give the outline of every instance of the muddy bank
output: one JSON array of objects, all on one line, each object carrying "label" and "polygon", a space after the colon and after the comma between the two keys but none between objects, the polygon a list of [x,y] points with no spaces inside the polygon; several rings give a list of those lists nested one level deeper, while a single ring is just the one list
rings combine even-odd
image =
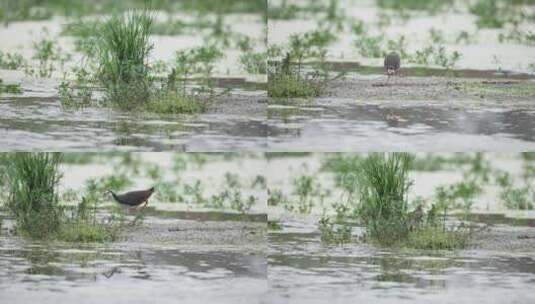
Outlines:
[{"label": "muddy bank", "polygon": [[535,228],[531,227],[516,227],[505,225],[491,225],[493,226],[488,226],[474,234],[470,241],[467,250],[479,250],[496,251],[504,253],[531,253],[535,252]]},{"label": "muddy bank", "polygon": [[348,77],[335,80],[328,84],[322,97],[341,98],[349,98],[359,100],[386,100],[407,101],[420,100],[443,101],[460,100],[492,102],[514,102],[531,101],[535,99],[534,83],[530,80],[519,80],[497,79],[492,80],[438,77],[396,77],[388,82],[386,76],[377,75],[366,77]]},{"label": "muddy bank", "polygon": [[209,103],[205,114],[242,115],[252,117],[257,117],[263,120],[266,116],[267,95],[263,92],[245,92],[241,93],[233,93],[218,97],[213,102]]},{"label": "muddy bank", "polygon": [[247,251],[261,252],[265,250],[265,239],[266,227],[265,223],[259,222],[223,221],[203,221],[153,218],[149,218],[141,225],[130,228],[126,228],[123,233],[124,241],[128,243],[132,243],[148,245],[156,245],[186,247],[211,247],[220,250],[227,248],[231,248],[238,249],[242,252]]}]

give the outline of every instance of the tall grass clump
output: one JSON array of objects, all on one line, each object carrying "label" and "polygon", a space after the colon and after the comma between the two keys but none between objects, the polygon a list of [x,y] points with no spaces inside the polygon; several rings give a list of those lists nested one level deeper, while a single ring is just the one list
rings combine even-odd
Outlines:
[{"label": "tall grass clump", "polygon": [[62,176],[59,170],[59,164],[62,156],[58,153],[15,153],[10,158],[10,163],[7,167],[7,187],[9,193],[7,203],[8,207],[15,216],[17,224],[17,231],[30,237],[41,238],[51,235],[59,231],[61,223],[61,219],[63,211],[58,201],[57,187]]},{"label": "tall grass clump", "polygon": [[101,29],[101,37],[97,43],[98,77],[101,83],[106,89],[108,98],[111,103],[123,108],[130,108],[138,106],[149,100],[151,81],[149,74],[148,57],[154,46],[150,43],[149,38],[153,23],[153,18],[147,10],[142,11],[131,11],[121,15],[113,15],[104,25]]},{"label": "tall grass clump", "polygon": [[408,205],[408,199],[407,195],[412,183],[408,176],[412,158],[409,154],[401,153],[386,154],[371,154],[366,160],[362,162],[357,189],[360,199],[360,208],[359,213],[367,228],[368,235],[384,244],[391,244],[398,240],[406,237],[410,231]]},{"label": "tall grass clump", "polygon": [[72,242],[97,242],[112,241],[117,239],[121,226],[112,219],[106,221],[97,219],[97,205],[90,200],[95,198],[95,193],[92,198],[87,194],[75,208],[68,208],[61,204],[58,192],[58,186],[63,176],[58,167],[62,161],[62,153],[10,153],[3,162],[0,173],[5,177],[6,183],[4,187],[7,191],[7,206],[16,219],[16,230],[17,234],[37,239],[48,239]]}]

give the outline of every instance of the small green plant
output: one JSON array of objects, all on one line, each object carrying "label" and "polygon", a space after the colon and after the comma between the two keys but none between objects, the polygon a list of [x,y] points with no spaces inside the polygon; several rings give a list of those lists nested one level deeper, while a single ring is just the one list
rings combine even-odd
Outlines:
[{"label": "small green plant", "polygon": [[282,226],[279,222],[273,221],[268,221],[267,225],[269,230],[274,231],[278,231],[282,230]]},{"label": "small green plant", "polygon": [[436,190],[436,197],[438,202],[443,202],[450,208],[461,208],[468,211],[471,207],[473,203],[473,199],[482,192],[482,188],[480,186],[477,182],[473,180],[468,181],[455,183],[447,186],[439,186]]},{"label": "small green plant", "polygon": [[253,74],[266,74],[267,72],[266,54],[263,52],[255,52],[251,50],[245,50],[239,59],[242,65],[248,73]]},{"label": "small green plant", "polygon": [[224,176],[227,187],[232,188],[239,188],[241,183],[240,182],[239,175],[234,173],[228,172],[226,172]]},{"label": "small green plant", "polygon": [[53,40],[48,38],[44,38],[37,42],[34,42],[33,46],[34,48],[34,54],[33,59],[38,60],[38,65],[37,69],[34,68],[27,65],[25,68],[25,72],[27,75],[47,78],[52,77],[53,72],[59,69],[57,67],[58,61],[60,65],[60,69],[62,68],[67,60],[70,59],[70,55],[64,54],[62,50],[57,46]]},{"label": "small green plant", "polygon": [[268,88],[268,96],[274,98],[306,98],[319,96],[321,94],[322,88],[321,84],[315,81],[309,81],[295,74],[281,74],[277,75],[272,75],[269,81]]},{"label": "small green plant", "polygon": [[327,194],[321,188],[320,184],[316,181],[312,175],[302,174],[293,180],[294,190],[293,194],[297,196],[297,202],[288,202],[284,206],[287,210],[292,211],[296,211],[302,214],[309,214],[312,210],[315,204],[314,201],[319,198],[320,202],[321,203]]},{"label": "small green plant", "polygon": [[256,197],[251,195],[244,199],[241,192],[237,189],[235,189],[231,195],[230,200],[230,207],[235,210],[239,211],[239,212],[244,214],[250,211],[251,207],[257,202],[257,198]]},{"label": "small green plant", "polygon": [[58,88],[58,93],[62,107],[65,109],[78,109],[87,107],[92,104],[92,92],[89,88],[85,86],[79,89],[75,89],[71,86],[69,82],[64,80],[60,84]]},{"label": "small green plant", "polygon": [[351,227],[348,225],[337,225],[332,223],[330,219],[326,217],[322,217],[319,221],[318,226],[319,224],[319,228],[321,235],[321,241],[328,244],[337,244],[337,245],[349,243],[351,240]]},{"label": "small green plant", "polygon": [[162,89],[154,93],[144,106],[144,110],[148,112],[163,114],[197,114],[205,111],[206,107],[206,103],[191,95],[184,95],[171,90]]},{"label": "small green plant", "polygon": [[267,181],[265,176],[261,175],[257,175],[251,184],[251,188],[255,188],[266,189],[267,187]]},{"label": "small green plant", "polygon": [[175,66],[169,78],[178,83],[181,84],[181,93],[186,94],[187,90],[186,86],[192,75],[201,75],[201,86],[197,91],[204,92],[208,91],[208,92],[213,93],[213,85],[210,78],[214,67],[214,63],[221,58],[223,54],[216,45],[213,44],[196,48],[178,51],[176,52]]},{"label": "small green plant", "polygon": [[528,186],[523,187],[516,188],[514,187],[506,187],[500,195],[500,197],[504,203],[507,208],[517,210],[534,210],[535,192]]},{"label": "small green plant", "polygon": [[504,25],[504,21],[500,18],[501,14],[499,13],[498,2],[497,0],[479,0],[470,7],[470,12],[473,14],[478,16],[476,23],[479,28],[502,28]]},{"label": "small green plant", "polygon": [[283,206],[288,204],[288,198],[284,195],[280,189],[276,189],[268,188],[268,200],[267,202],[268,206],[279,206],[279,205]]},{"label": "small green plant", "polygon": [[410,234],[404,246],[409,248],[431,250],[451,250],[463,248],[468,244],[470,234],[469,230],[463,229],[459,229],[445,230],[436,226],[429,226],[425,228],[416,230]]},{"label": "small green plant", "polygon": [[[308,98],[320,95],[326,83],[333,79],[328,79],[328,69],[325,63],[325,59],[327,52],[326,47],[335,41],[336,37],[329,28],[323,28],[301,34],[291,35],[286,55],[275,67],[270,69],[268,76],[269,81],[268,86],[268,96],[275,98]],[[306,60],[316,60],[317,62],[311,64],[313,71],[303,76],[301,71]],[[270,46],[268,50],[268,55],[273,56],[282,54],[282,50],[275,46]]]},{"label": "small green plant", "polygon": [[28,64],[24,58],[20,54],[14,53],[4,53],[0,51],[0,69],[18,70],[24,67]]},{"label": "small green plant", "polygon": [[0,81],[0,94],[4,93],[13,94],[21,94],[22,92],[21,85],[19,84],[3,84],[3,80],[1,78]]},{"label": "small green plant", "polygon": [[297,15],[300,10],[301,9],[297,6],[292,4],[288,4],[286,0],[285,0],[279,5],[271,5],[273,4],[268,5],[268,18],[271,20],[280,19],[287,20],[296,18]]},{"label": "small green plant", "polygon": [[385,52],[381,46],[385,37],[381,35],[377,36],[372,36],[365,35],[358,37],[355,44],[358,49],[360,54],[365,57],[374,58],[379,58],[383,56]]}]

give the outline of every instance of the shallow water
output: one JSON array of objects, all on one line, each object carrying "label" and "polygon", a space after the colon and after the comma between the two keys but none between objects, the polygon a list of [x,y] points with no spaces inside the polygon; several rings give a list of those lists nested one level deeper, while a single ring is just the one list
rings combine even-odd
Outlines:
[{"label": "shallow water", "polygon": [[254,303],[266,290],[265,278],[266,272],[264,256],[243,254],[236,252],[213,251],[199,252],[160,248],[138,248],[114,246],[54,246],[10,240],[2,237],[0,253],[0,300],[4,303],[24,303],[37,301],[41,303],[96,303],[100,302],[113,303],[139,303],[153,300],[156,295],[159,303],[175,303],[179,297],[182,303],[192,303],[216,301],[220,303]]},{"label": "shallow water", "polygon": [[268,148],[274,151],[345,151],[434,151],[441,152],[485,150],[515,152],[535,149],[535,112],[527,109],[486,106],[482,107],[464,107],[453,105],[423,105],[363,104],[353,102],[330,105],[291,107],[272,105],[268,106]]},{"label": "shallow water", "polygon": [[77,111],[63,111],[57,99],[51,98],[26,97],[22,98],[0,98],[0,136],[2,140],[1,150],[34,150],[75,151],[94,150],[98,147],[99,151],[112,150],[133,150],[156,151],[168,150],[183,151],[262,150],[265,145],[266,126],[263,118],[238,115],[214,114],[203,114],[196,116],[138,116],[126,113],[120,113],[101,108],[89,108]]},{"label": "shallow water", "polygon": [[[0,303],[26,303],[30,302],[51,303],[146,303],[155,299],[160,303],[176,303],[179,298],[181,303],[215,302],[222,303],[255,303],[266,293],[266,259],[261,250],[250,250],[254,246],[247,244],[238,245],[228,244],[211,245],[204,243],[193,243],[185,244],[153,241],[147,242],[128,241],[106,244],[70,244],[59,242],[44,242],[24,240],[17,237],[8,236],[5,229],[0,239]],[[149,217],[147,222],[158,223],[160,219]],[[220,236],[225,236],[227,232],[220,229]],[[236,233],[229,228],[228,234]]]},{"label": "shallow water", "polygon": [[535,276],[535,258],[532,254],[516,255],[501,252],[469,251],[428,253],[424,251],[401,251],[383,250],[362,244],[354,244],[338,247],[322,246],[318,233],[295,232],[270,233],[268,262],[269,274],[269,289],[268,298],[265,303],[400,303],[525,303],[533,303],[535,296],[531,291]]},{"label": "shallow water", "polygon": [[[397,40],[403,34],[406,39],[406,47],[409,52],[413,53],[426,47],[430,44],[429,31],[433,29],[442,31],[445,40],[444,47],[449,54],[456,50],[462,54],[455,68],[484,70],[489,69],[533,73],[529,65],[535,61],[534,45],[524,45],[512,42],[499,43],[499,33],[508,34],[508,30],[500,29],[482,29],[478,30],[476,25],[477,17],[469,13],[466,1],[457,1],[453,12],[443,12],[431,15],[427,13],[416,13],[405,21],[394,18],[391,23],[381,31],[376,24],[380,21],[379,14],[387,11],[377,7],[375,0],[339,1],[340,11],[347,17],[352,19],[344,25],[343,29],[335,32],[338,40],[327,47],[327,59],[359,62],[368,65],[382,66],[383,58],[368,58],[360,56],[355,44],[357,40],[357,35],[351,32],[351,21],[358,20],[364,22],[369,29],[371,35],[384,34],[387,39]],[[324,10],[317,14],[308,16],[300,16],[296,19],[286,20],[268,19],[268,32],[269,44],[285,45],[292,34],[299,34],[318,29],[318,20],[324,17]],[[457,42],[457,36],[464,30],[472,36],[472,41],[468,44]],[[518,27],[522,31],[533,31],[533,23],[525,22]],[[304,0],[291,0],[286,3],[302,6],[307,4]],[[279,6],[281,1],[269,1]]]}]

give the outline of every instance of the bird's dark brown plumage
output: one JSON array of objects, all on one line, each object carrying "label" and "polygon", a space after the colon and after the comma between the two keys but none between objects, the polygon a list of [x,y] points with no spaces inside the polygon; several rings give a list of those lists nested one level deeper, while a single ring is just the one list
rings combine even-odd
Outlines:
[{"label": "bird's dark brown plumage", "polygon": [[149,188],[151,189],[135,191],[128,192],[121,194],[117,194],[110,190],[110,192],[115,200],[122,205],[126,205],[131,207],[138,206],[148,201],[148,200],[154,191],[154,187]]},{"label": "bird's dark brown plumage", "polygon": [[400,55],[395,52],[390,52],[385,58],[384,62],[384,66],[385,70],[388,75],[392,75],[397,74],[400,68]]}]

